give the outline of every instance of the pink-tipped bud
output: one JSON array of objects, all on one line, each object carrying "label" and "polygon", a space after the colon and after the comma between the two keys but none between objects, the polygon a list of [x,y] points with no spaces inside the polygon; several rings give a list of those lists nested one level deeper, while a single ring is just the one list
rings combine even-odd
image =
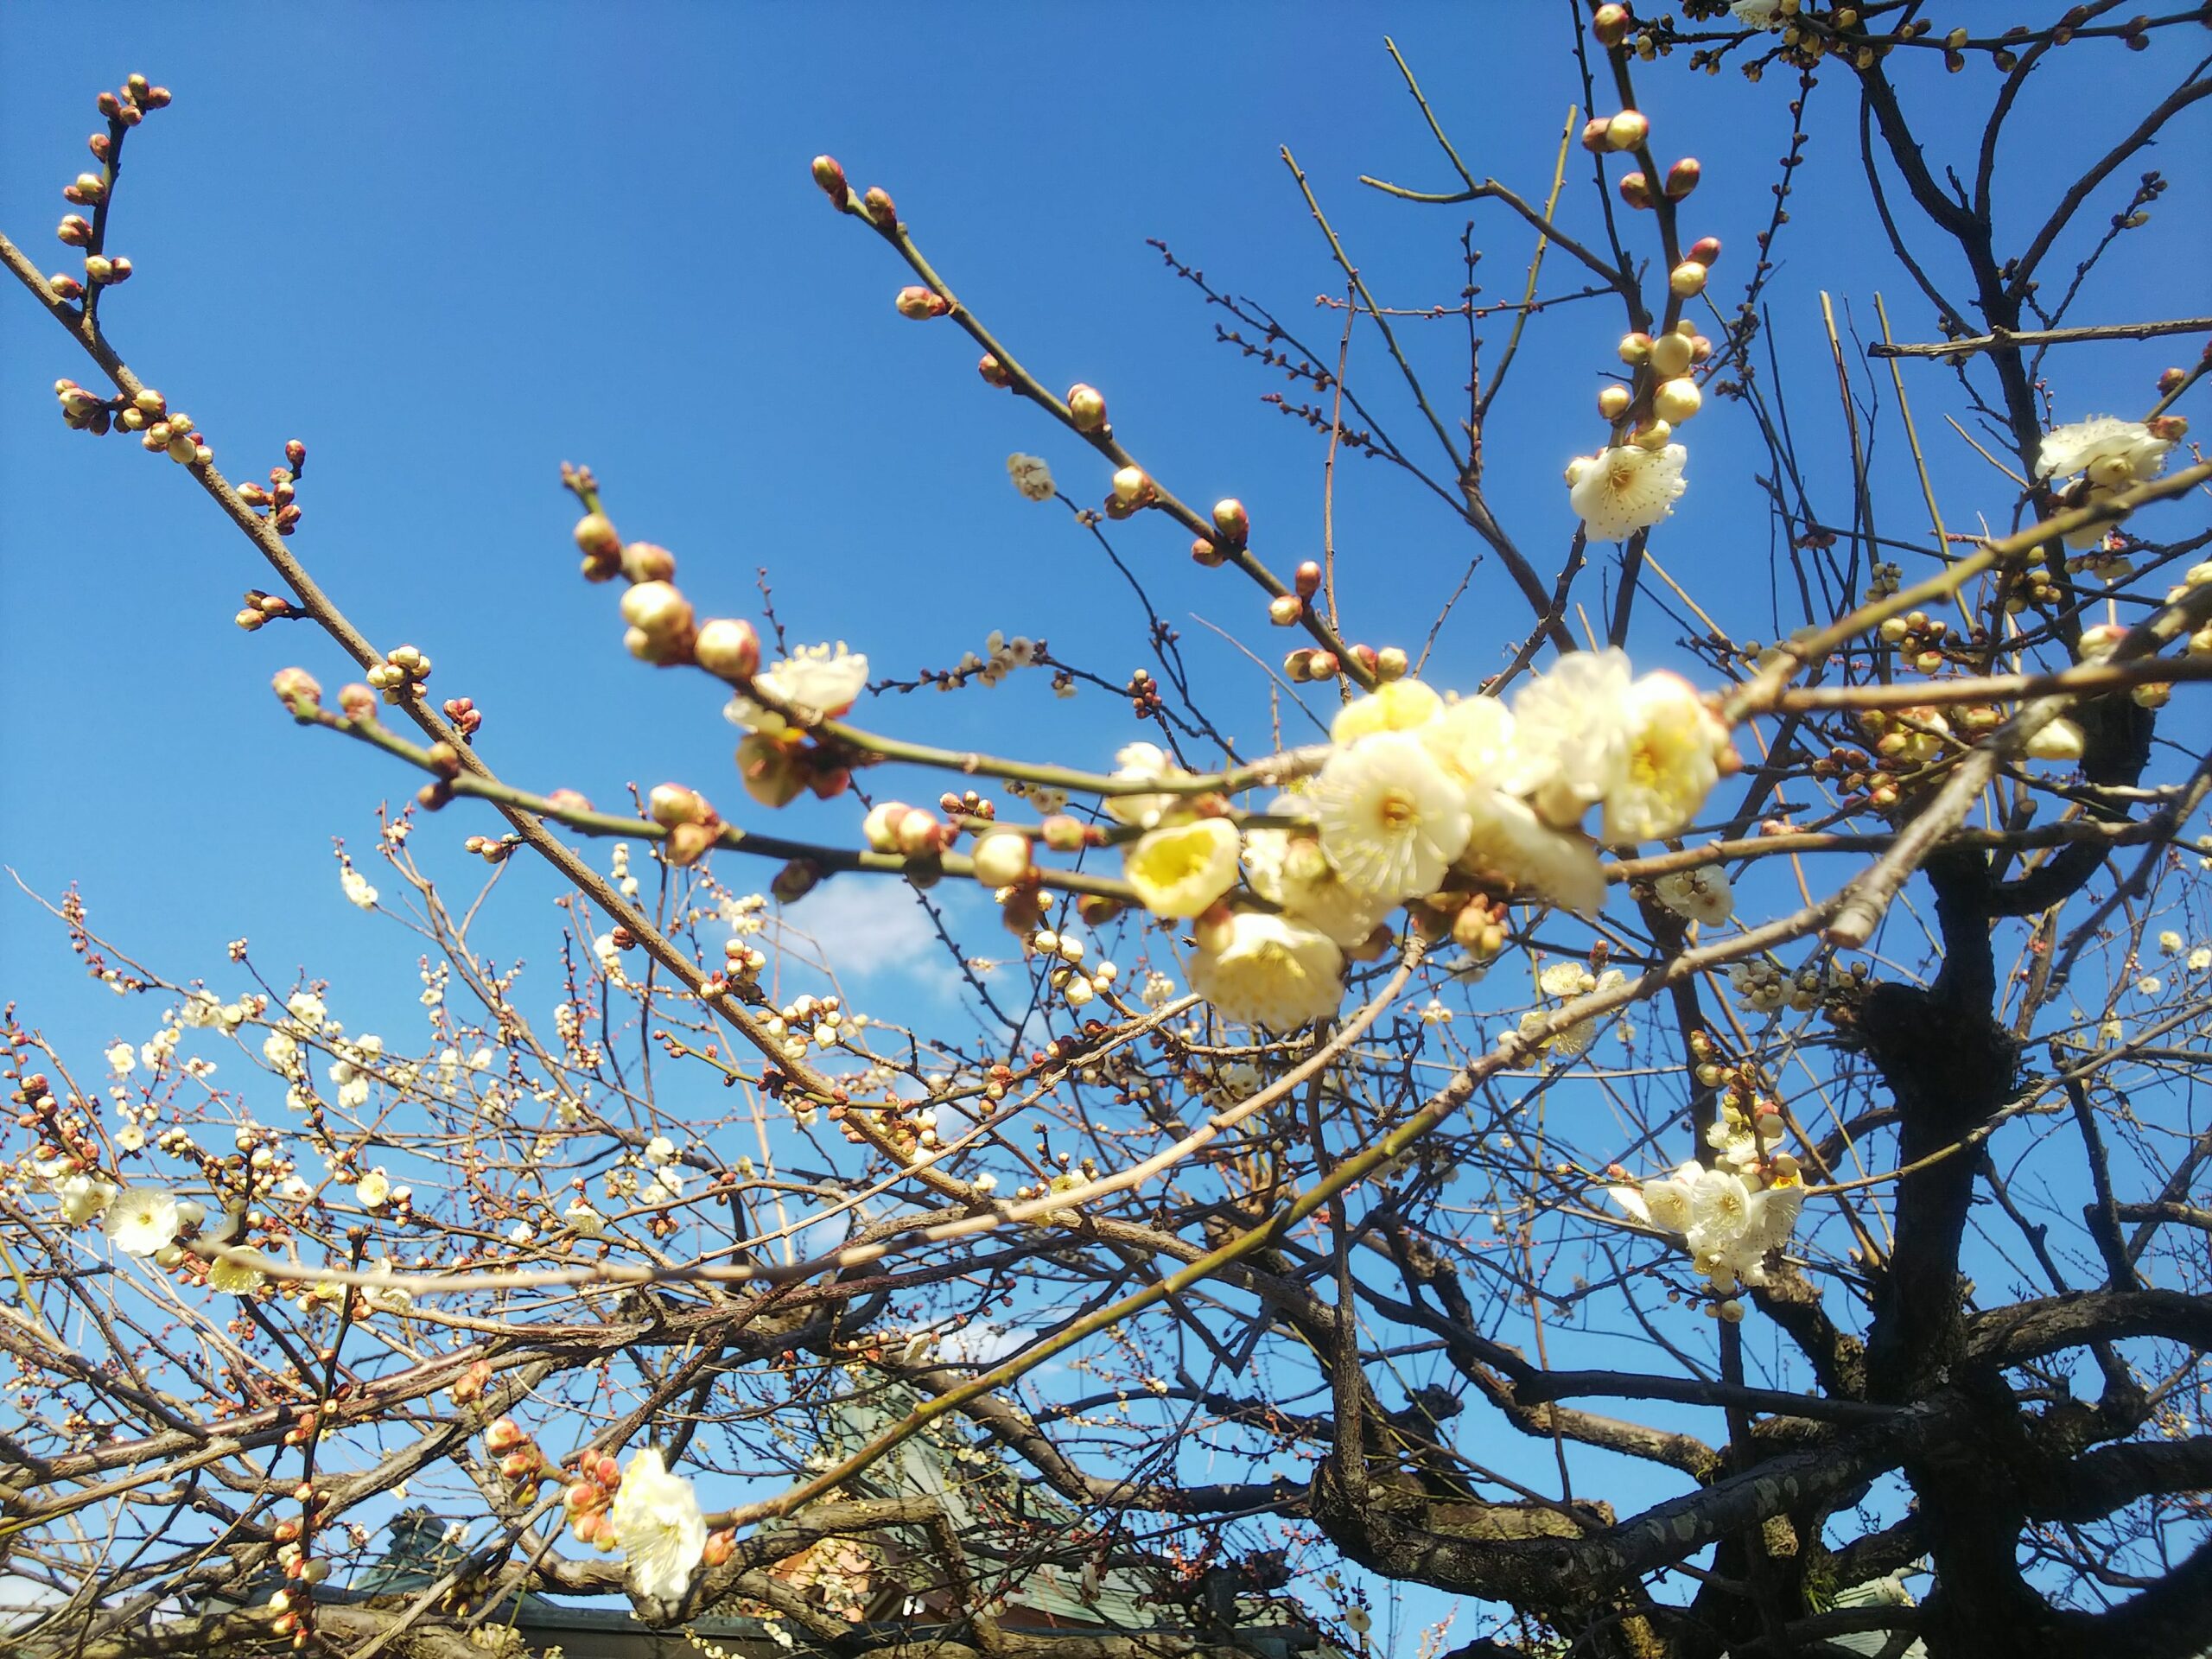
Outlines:
[{"label": "pink-tipped bud", "polygon": [[487,1450],[496,1454],[505,1452],[519,1446],[527,1437],[512,1417],[503,1416],[488,1424],[484,1432],[484,1441]]},{"label": "pink-tipped bud", "polygon": [[870,187],[865,193],[862,199],[863,208],[872,222],[886,231],[896,229],[898,221],[896,207],[891,196],[880,187]]},{"label": "pink-tipped bud", "polygon": [[1072,423],[1078,431],[1095,434],[1103,429],[1107,423],[1106,404],[1102,392],[1086,384],[1079,383],[1070,388],[1065,399]]},{"label": "pink-tipped bud", "polygon": [[1592,17],[1592,25],[1593,35],[1601,44],[1609,48],[1619,45],[1625,36],[1630,22],[1630,15],[1626,7],[1617,3],[1606,3],[1598,8]]},{"label": "pink-tipped bud", "polygon": [[677,564],[671,551],[659,544],[639,541],[628,543],[622,550],[620,563],[621,572],[626,580],[632,583],[668,582],[672,580]]},{"label": "pink-tipped bud", "polygon": [[271,686],[280,701],[289,708],[319,708],[321,692],[319,683],[304,669],[295,666],[280,670],[272,677]]},{"label": "pink-tipped bud", "polygon": [[816,156],[811,162],[811,174],[814,181],[840,211],[847,210],[850,189],[844,171],[835,158],[825,154]]},{"label": "pink-tipped bud", "polygon": [[993,353],[984,353],[977,362],[978,375],[988,385],[1000,389],[1010,389],[1014,383],[1011,376],[997,358]]},{"label": "pink-tipped bud", "polygon": [[2185,436],[2190,429],[2190,424],[2186,417],[2170,414],[2154,416],[2145,423],[2146,429],[2152,437],[2169,443],[2177,443]]},{"label": "pink-tipped bud", "polygon": [[1285,677],[1295,683],[1303,683],[1312,680],[1311,659],[1316,653],[1309,648],[1300,648],[1288,652],[1285,657],[1282,666]]},{"label": "pink-tipped bud", "polygon": [[1664,184],[1665,194],[1670,200],[1680,200],[1689,195],[1697,187],[1701,175],[1701,166],[1694,158],[1684,158],[1674,163],[1669,170]]},{"label": "pink-tipped bud", "polygon": [[1623,200],[1630,207],[1640,210],[1650,210],[1654,205],[1654,198],[1649,180],[1640,170],[1624,175],[1618,183],[1618,191]]},{"label": "pink-tipped bud", "polygon": [[137,95],[137,102],[144,108],[150,111],[168,107],[173,100],[173,95],[169,89],[158,86],[150,86],[144,93]]},{"label": "pink-tipped bud", "polygon": [[1341,671],[1340,661],[1335,653],[1325,650],[1315,650],[1308,653],[1306,667],[1310,678],[1317,682],[1325,682],[1335,679]]},{"label": "pink-tipped bud", "polygon": [[734,1529],[721,1529],[709,1534],[702,1548],[702,1564],[710,1567],[721,1566],[728,1561],[734,1553],[736,1535]]},{"label": "pink-tipped bud", "polygon": [[1296,595],[1288,594],[1277,596],[1271,601],[1268,609],[1270,623],[1279,626],[1294,626],[1299,622],[1304,613],[1304,601]]},{"label": "pink-tipped bud", "polygon": [[534,1478],[543,1470],[543,1456],[534,1444],[525,1443],[499,1459],[498,1466],[502,1476],[512,1482]]},{"label": "pink-tipped bud", "polygon": [[2158,376],[2156,385],[2159,393],[2170,395],[2177,391],[2187,380],[2187,372],[2178,367],[2169,367]]},{"label": "pink-tipped bud", "polygon": [[909,858],[931,855],[942,850],[946,827],[935,815],[925,810],[912,809],[900,817],[896,826],[895,837],[898,851]]},{"label": "pink-tipped bud", "polygon": [[1249,530],[1249,514],[1242,501],[1231,497],[1217,502],[1212,511],[1212,520],[1217,532],[1230,543],[1241,546],[1248,540]]},{"label": "pink-tipped bud", "polygon": [[1631,366],[1639,366],[1649,359],[1654,341],[1649,334],[1640,332],[1635,332],[1624,336],[1618,346],[1618,353],[1622,362]]},{"label": "pink-tipped bud", "polygon": [[1301,563],[1296,569],[1294,577],[1294,591],[1301,600],[1308,600],[1313,597],[1319,588],[1322,573],[1318,563],[1309,560]]},{"label": "pink-tipped bud", "polygon": [[1719,238],[1708,236],[1696,240],[1687,251],[1687,257],[1709,268],[1716,263],[1721,253],[1721,243]]},{"label": "pink-tipped bud", "polygon": [[747,681],[757,671],[760,662],[760,646],[757,632],[750,623],[741,619],[712,619],[699,626],[693,650],[694,660],[709,673],[733,683]]},{"label": "pink-tipped bud", "polygon": [[864,839],[873,851],[887,854],[894,853],[899,848],[897,830],[899,823],[912,809],[904,802],[885,801],[874,805],[864,818],[862,830]]},{"label": "pink-tipped bud", "polygon": [[1027,879],[1033,868],[1030,843],[1027,837],[1007,830],[988,833],[976,842],[972,854],[972,871],[977,881],[988,888],[1015,887]]},{"label": "pink-tipped bud", "polygon": [[1202,537],[1193,539],[1191,552],[1193,562],[1208,568],[1215,568],[1224,563],[1226,556],[1220,547],[1211,539]]},{"label": "pink-tipped bud", "polygon": [[75,246],[87,246],[91,241],[92,229],[90,223],[80,215],[71,214],[64,217],[60,222],[56,233],[59,239],[66,245]]},{"label": "pink-tipped bud", "polygon": [[1125,506],[1133,508],[1145,505],[1152,499],[1155,492],[1152,481],[1141,467],[1131,465],[1118,468],[1112,477],[1111,486],[1115,499]]},{"label": "pink-tipped bud", "polygon": [[1609,149],[1618,151],[1632,150],[1643,145],[1649,136],[1649,121],[1641,111],[1627,109],[1611,118],[1607,124],[1606,141]]},{"label": "pink-tipped bud", "polygon": [[1376,651],[1373,671],[1379,680],[1389,682],[1402,678],[1410,670],[1410,659],[1403,648],[1390,645]]},{"label": "pink-tipped bud", "polygon": [[105,197],[107,186],[100,175],[90,173],[79,175],[71,188],[77,193],[73,199],[90,203],[98,203]]},{"label": "pink-tipped bud", "polygon": [[1089,842],[1085,826],[1078,820],[1066,814],[1057,814],[1044,819],[1039,825],[1040,836],[1048,849],[1065,854],[1081,851]]},{"label": "pink-tipped bud", "polygon": [[80,298],[84,292],[83,284],[75,277],[65,273],[56,273],[48,277],[48,286],[57,297],[65,301],[74,301]]},{"label": "pink-tipped bud", "polygon": [[1686,259],[1675,266],[1669,274],[1669,284],[1670,292],[1679,297],[1691,297],[1703,291],[1707,281],[1708,270],[1707,266],[1695,261]]},{"label": "pink-tipped bud", "polygon": [[951,308],[950,302],[931,288],[920,285],[910,285],[900,289],[895,297],[894,304],[900,315],[910,320],[931,320],[946,315]]},{"label": "pink-tipped bud", "polygon": [[1606,118],[1593,118],[1586,122],[1580,137],[1582,147],[1592,153],[1604,153],[1609,149],[1608,136],[1610,123]]},{"label": "pink-tipped bud", "polygon": [[673,584],[664,581],[646,581],[635,583],[624,593],[620,608],[625,622],[656,642],[671,640],[688,634],[693,625],[693,612],[689,601]]},{"label": "pink-tipped bud", "polygon": [[702,797],[689,787],[671,782],[654,786],[648,796],[648,815],[657,823],[667,827],[701,822],[711,815],[711,809]]}]

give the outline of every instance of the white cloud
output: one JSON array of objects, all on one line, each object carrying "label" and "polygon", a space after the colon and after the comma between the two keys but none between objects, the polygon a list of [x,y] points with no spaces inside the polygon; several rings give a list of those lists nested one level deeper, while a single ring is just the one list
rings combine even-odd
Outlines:
[{"label": "white cloud", "polygon": [[[825,881],[786,912],[787,925],[812,940],[826,964],[844,982],[873,982],[879,988],[894,977],[946,995],[957,989],[961,979],[918,896],[901,882],[845,874]],[[957,934],[959,909],[949,893],[937,900]]]}]

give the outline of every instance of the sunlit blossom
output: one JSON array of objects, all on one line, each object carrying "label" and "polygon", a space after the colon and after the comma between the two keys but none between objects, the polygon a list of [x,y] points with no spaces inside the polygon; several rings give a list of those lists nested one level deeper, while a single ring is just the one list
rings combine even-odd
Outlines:
[{"label": "sunlit blossom", "polygon": [[1460,860],[1461,867],[1487,880],[1509,886],[1586,916],[1593,915],[1603,906],[1605,882],[1595,847],[1581,836],[1551,828],[1522,800],[1491,791],[1476,791],[1469,795],[1471,834]]},{"label": "sunlit blossom", "polygon": [[1401,730],[1371,734],[1331,756],[1309,795],[1323,849],[1347,884],[1385,904],[1433,891],[1467,843],[1471,823],[1462,792],[1452,785],[1419,738]]},{"label": "sunlit blossom", "polygon": [[1388,909],[1370,894],[1346,883],[1313,836],[1265,828],[1246,831],[1243,851],[1244,868],[1252,889],[1344,946],[1358,945],[1371,936]]},{"label": "sunlit blossom", "polygon": [[671,1600],[682,1598],[703,1554],[708,1532],[691,1482],[668,1471],[658,1450],[648,1447],[637,1452],[627,1465],[610,1510],[614,1535],[627,1563],[632,1586],[641,1594]]},{"label": "sunlit blossom", "polygon": [[1350,746],[1359,739],[1379,732],[1414,729],[1424,725],[1443,710],[1443,700],[1435,690],[1417,680],[1402,679],[1381,684],[1373,692],[1344,705],[1333,717],[1330,729],[1331,741],[1341,747]]},{"label": "sunlit blossom", "polygon": [[1592,540],[1621,540],[1667,518],[1686,486],[1682,476],[1688,451],[1676,443],[1655,451],[1634,444],[1609,448],[1595,456],[1578,457],[1567,468],[1571,504]]},{"label": "sunlit blossom", "polygon": [[1643,676],[1630,687],[1628,700],[1630,737],[1618,776],[1604,797],[1604,827],[1607,841],[1627,843],[1676,835],[1691,823],[1719,779],[1721,766],[1732,753],[1726,728],[1688,682],[1669,672]]},{"label": "sunlit blossom", "polygon": [[1187,918],[1201,914],[1235,884],[1237,872],[1238,835],[1235,827],[1224,819],[1210,818],[1154,829],[1128,848],[1124,855],[1124,874],[1141,904],[1154,915]]},{"label": "sunlit blossom", "polygon": [[1049,466],[1042,457],[1017,453],[1007,456],[1007,467],[1015,488],[1027,499],[1033,503],[1051,500],[1055,493],[1055,485]]},{"label": "sunlit blossom", "polygon": [[103,1228],[111,1244],[126,1255],[148,1257],[173,1242],[180,1226],[178,1202],[173,1194],[156,1187],[128,1188],[114,1195],[105,1211]]},{"label": "sunlit blossom", "polygon": [[1733,893],[1724,868],[1715,864],[1662,875],[1653,884],[1657,901],[1679,917],[1710,926],[1725,922],[1734,913]]},{"label": "sunlit blossom", "polygon": [[[1118,779],[1141,782],[1188,776],[1159,745],[1139,741],[1123,747],[1116,753],[1116,768],[1112,776]],[[1101,803],[1108,814],[1124,824],[1151,828],[1183,798],[1172,794],[1130,794],[1106,796]]]},{"label": "sunlit blossom", "polygon": [[[797,648],[788,658],[758,672],[753,684],[787,704],[833,718],[848,711],[868,683],[869,662],[866,654],[850,652],[843,641]],[[771,735],[790,730],[790,722],[781,715],[741,694],[734,697],[724,710],[728,719],[757,734]]]},{"label": "sunlit blossom", "polygon": [[1587,809],[1618,786],[1636,728],[1629,660],[1624,652],[1611,649],[1564,654],[1549,671],[1533,678],[1515,695],[1511,747],[1495,785],[1510,793],[1526,798],[1545,818],[1561,829],[1578,824]]},{"label": "sunlit blossom", "polygon": [[2172,444],[2154,435],[2144,423],[2108,416],[2098,416],[2056,428],[2042,435],[2035,471],[2038,479],[2068,478],[2081,474],[2094,486],[2115,489],[2157,477],[2163,469]]},{"label": "sunlit blossom", "polygon": [[1287,918],[1246,912],[1236,913],[1221,931],[1222,938],[1205,937],[1189,963],[1188,976],[1192,988],[1226,1018],[1284,1032],[1334,1014],[1342,998],[1342,953],[1335,944],[1318,930]]}]

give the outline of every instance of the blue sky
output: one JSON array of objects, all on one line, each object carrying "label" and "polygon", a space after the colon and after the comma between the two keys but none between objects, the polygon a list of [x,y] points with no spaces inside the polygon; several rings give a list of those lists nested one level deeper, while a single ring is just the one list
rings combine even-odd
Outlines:
[{"label": "blue sky", "polygon": [[[1106,468],[1029,407],[979,385],[964,336],[893,315],[903,270],[874,238],[829,212],[805,169],[819,149],[892,192],[938,269],[1047,384],[1100,385],[1124,442],[1186,499],[1240,495],[1279,570],[1319,551],[1320,445],[1257,399],[1283,384],[1211,342],[1215,318],[1145,244],[1152,237],[1317,341],[1339,328],[1313,301],[1342,285],[1276,152],[1290,144],[1384,304],[1454,300],[1464,210],[1390,203],[1356,184],[1363,171],[1433,190],[1450,178],[1383,49],[1376,14],[1352,7],[274,7],[79,9],[17,4],[0,16],[0,227],[58,270],[59,188],[82,168],[94,92],[143,69],[177,99],[130,140],[111,243],[138,270],[104,313],[125,358],[201,423],[233,480],[257,476],[292,436],[309,446],[297,550],[372,639],[428,651],[439,694],[474,696],[488,714],[480,748],[509,779],[615,800],[626,782],[681,779],[738,810],[728,727],[697,677],[653,673],[622,654],[612,593],[577,581],[558,462],[589,462],[624,532],[670,545],[702,608],[747,609],[763,565],[794,640],[847,639],[886,673],[948,666],[994,628],[1048,638],[1060,656],[1113,678],[1145,662],[1142,612],[1063,511],[1025,504],[1005,480],[1009,450],[1043,453],[1078,499],[1103,494]],[[49,897],[78,880],[98,925],[170,976],[221,976],[224,943],[244,935],[272,976],[305,962],[378,1021],[411,1001],[410,944],[342,900],[328,838],[367,843],[377,807],[415,782],[359,748],[292,728],[265,689],[285,663],[347,678],[335,652],[298,629],[240,634],[229,617],[265,569],[175,467],[61,427],[48,387],[87,365],[13,287],[0,300],[0,859]],[[1541,196],[1577,85],[1563,5],[1399,8],[1389,25],[1471,166]],[[1823,286],[1869,331],[1878,288],[1902,336],[1932,338],[1929,315],[1861,213],[1846,86],[1815,93],[1814,143],[1770,295],[1800,443],[1834,457],[1842,435],[1815,308]],[[1548,575],[1573,530],[1559,468],[1600,435],[1590,401],[1621,324],[1597,303],[1560,308],[1533,329],[1486,444],[1494,505]],[[1707,173],[1687,222],[1729,243],[1715,286],[1726,304],[1744,276],[1787,132],[1786,88],[1693,77],[1677,62],[1639,77],[1663,154],[1698,153]],[[1475,551],[1465,528],[1376,462],[1345,462],[1335,505],[1346,607],[1357,637],[1414,643]],[[1691,490],[1656,548],[1673,572],[1758,615],[1768,582],[1765,517],[1745,486],[1764,459],[1741,411],[1712,404],[1694,429]],[[1226,728],[1257,747],[1268,721],[1264,683],[1199,618],[1279,656],[1253,589],[1190,564],[1173,525],[1141,518],[1109,532],[1173,623]],[[1096,764],[1139,732],[1116,699],[1020,677],[998,690],[891,701],[861,715],[899,734]],[[0,887],[0,989],[54,1035],[85,1048],[148,1023],[75,976],[60,931],[10,887]],[[925,1015],[941,995],[934,971],[898,971],[925,939],[897,912],[835,884],[811,912],[887,1006]],[[1471,685],[1524,630],[1525,605],[1488,561],[1440,641],[1433,679]],[[2136,410],[2172,349],[2158,342],[2058,364],[2059,418]],[[2096,113],[2035,91],[2014,124],[2006,167],[2044,189]],[[1910,81],[1934,149],[1955,154],[1992,82],[1983,73]],[[1502,213],[1478,219],[1485,301],[1519,296],[1529,238]],[[522,868],[497,922],[513,950],[550,955],[550,883]],[[1935,453],[1954,527],[2007,497],[1961,443]],[[2171,283],[2114,263],[2084,316],[2171,314]],[[1465,371],[1454,324],[1409,321],[1404,336],[1447,397]],[[456,807],[415,842],[430,868],[471,879],[459,840],[493,823]],[[1410,448],[1416,431],[1363,334],[1352,365]],[[1924,527],[1902,451],[1875,456],[1902,534]],[[2171,73],[2115,48],[2097,56],[2113,89]],[[1664,617],[1644,607],[1638,661],[1678,660]],[[1948,404],[1939,372],[1910,383],[1925,436]],[[2183,223],[2202,181],[2183,180],[2159,210]],[[792,819],[849,836],[846,805]],[[1544,292],[1580,285],[1554,257]],[[1594,221],[1571,184],[1568,224]]]}]

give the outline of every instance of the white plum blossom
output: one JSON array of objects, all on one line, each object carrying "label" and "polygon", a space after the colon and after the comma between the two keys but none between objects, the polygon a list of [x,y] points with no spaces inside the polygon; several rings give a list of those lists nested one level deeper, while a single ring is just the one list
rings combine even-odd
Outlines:
[{"label": "white plum blossom", "polygon": [[1688,825],[1718,781],[1724,761],[1733,764],[1727,729],[1688,682],[1669,672],[1644,675],[1629,689],[1630,736],[1618,777],[1604,796],[1605,835],[1609,842],[1630,842],[1673,836]]},{"label": "white plum blossom", "polygon": [[1288,918],[1244,912],[1235,914],[1223,928],[1205,930],[1187,970],[1191,987],[1227,1018],[1284,1032],[1334,1014],[1341,1001],[1343,957],[1337,944],[1317,930]]},{"label": "white plum blossom", "polygon": [[1768,1280],[1764,1262],[1769,1252],[1787,1244],[1802,1207],[1804,1189],[1797,1184],[1757,1185],[1733,1170],[1707,1167],[1687,1161],[1667,1176],[1643,1182],[1641,1186],[1609,1188],[1609,1195],[1637,1220],[1681,1237],[1697,1268],[1722,1296],[1732,1294],[1742,1285],[1763,1286]]},{"label": "white plum blossom", "polygon": [[1619,782],[1634,731],[1630,661],[1618,648],[1566,653],[1549,671],[1535,677],[1515,696],[1511,747],[1496,786],[1528,799],[1539,813],[1560,828],[1578,824],[1589,805],[1605,798]]},{"label": "white plum blossom", "polygon": [[1551,828],[1521,798],[1491,791],[1477,791],[1470,794],[1471,834],[1460,863],[1479,875],[1527,890],[1546,900],[1585,916],[1594,915],[1603,906],[1605,880],[1595,847],[1580,835]]},{"label": "white plum blossom", "polygon": [[[1247,879],[1254,891],[1324,933],[1342,947],[1360,944],[1371,936],[1388,908],[1344,880],[1315,839],[1281,830],[1262,828],[1249,830],[1244,836],[1243,856]],[[1277,803],[1276,810],[1298,810],[1295,798]]]},{"label": "white plum blossom", "polygon": [[1382,683],[1372,693],[1344,704],[1333,717],[1330,729],[1331,741],[1340,747],[1348,747],[1363,737],[1378,732],[1419,729],[1438,716],[1444,706],[1442,698],[1432,689],[1418,680],[1402,679]]},{"label": "white plum blossom", "polygon": [[1661,905],[1681,918],[1713,926],[1726,921],[1734,913],[1732,889],[1723,867],[1714,864],[1662,875],[1654,881],[1655,894]]},{"label": "white plum blossom", "polygon": [[359,872],[348,859],[341,862],[340,872],[341,889],[346,899],[356,906],[365,910],[374,908],[378,899],[378,891]]},{"label": "white plum blossom", "polygon": [[1202,914],[1236,881],[1239,836],[1234,825],[1218,817],[1153,829],[1124,851],[1124,874],[1143,906],[1154,915],[1185,918]]},{"label": "white plum blossom", "polygon": [[[758,672],[753,683],[785,703],[833,717],[847,711],[867,685],[870,664],[866,654],[850,652],[843,641],[797,648],[788,658]],[[741,695],[733,697],[724,712],[733,722],[757,733],[773,734],[790,729],[790,723],[782,715]]]},{"label": "white plum blossom", "polygon": [[1595,456],[1577,457],[1567,468],[1571,505],[1582,520],[1591,539],[1622,541],[1637,531],[1649,528],[1669,515],[1686,486],[1681,474],[1688,458],[1685,448],[1675,443],[1654,451],[1633,444],[1608,448]]},{"label": "white plum blossom", "polygon": [[[1140,782],[1188,776],[1161,747],[1147,741],[1128,744],[1116,753],[1115,779]],[[1124,824],[1149,828],[1158,823],[1166,813],[1173,810],[1181,798],[1172,794],[1131,794],[1103,797],[1102,804],[1108,814]]]},{"label": "white plum blossom", "polygon": [[609,1511],[616,1541],[627,1562],[632,1586],[641,1594],[672,1600],[681,1598],[704,1553],[707,1529],[691,1482],[668,1471],[660,1452],[650,1447],[637,1452],[626,1469]]},{"label": "white plum blossom", "polygon": [[173,1242],[180,1226],[178,1204],[173,1194],[156,1187],[128,1188],[114,1195],[106,1209],[103,1225],[109,1242],[124,1254],[149,1257]]},{"label": "white plum blossom", "polygon": [[1773,29],[1780,26],[1782,13],[1782,0],[1732,0],[1730,9],[1732,15],[1738,22],[1754,29]]},{"label": "white plum blossom", "polygon": [[112,1075],[119,1078],[129,1076],[134,1069],[137,1062],[137,1052],[129,1042],[118,1040],[104,1052]]},{"label": "white plum blossom", "polygon": [[85,1171],[66,1176],[54,1186],[65,1219],[73,1225],[81,1225],[99,1217],[108,1207],[118,1189],[100,1177]]},{"label": "white plum blossom", "polygon": [[1323,850],[1347,884],[1387,905],[1433,891],[1467,845],[1471,823],[1463,791],[1453,786],[1421,739],[1402,730],[1374,733],[1332,754],[1312,790],[1310,798]]},{"label": "white plum blossom", "polygon": [[2042,435],[2035,472],[2038,479],[2066,478],[2082,474],[2094,486],[2118,489],[2156,477],[2163,470],[2171,443],[2153,435],[2145,423],[2096,416],[2082,422],[2060,426]]},{"label": "white plum blossom", "polygon": [[1024,499],[1033,502],[1041,502],[1052,499],[1055,493],[1055,485],[1049,466],[1042,457],[1017,453],[1007,456],[1007,468],[1015,487]]}]

